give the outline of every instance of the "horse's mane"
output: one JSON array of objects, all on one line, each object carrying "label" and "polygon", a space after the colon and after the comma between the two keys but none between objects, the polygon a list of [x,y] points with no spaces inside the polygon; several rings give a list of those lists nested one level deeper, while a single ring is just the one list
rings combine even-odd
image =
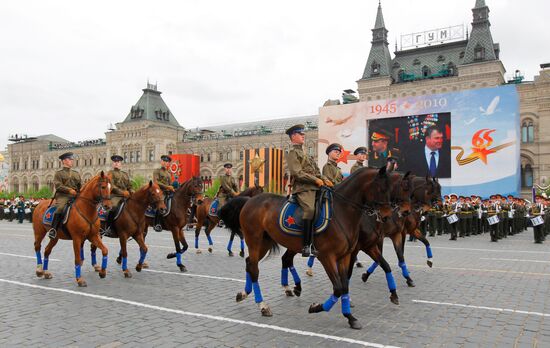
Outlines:
[{"label": "horse's mane", "polygon": [[[87,182],[84,185],[81,189],[80,191],[82,191],[86,190],[89,185],[97,183],[101,176],[101,174],[98,174],[93,177]],[[107,174],[104,174],[105,177],[107,177]]]},{"label": "horse's mane", "polygon": [[[378,173],[379,169],[377,168],[376,168],[363,167],[358,169],[351,174],[344,180],[340,183],[336,185],[335,185],[334,189],[343,188],[350,182],[354,181],[355,177],[361,175],[362,172],[366,171],[370,171]],[[374,175],[373,179],[377,177],[375,176]]]}]

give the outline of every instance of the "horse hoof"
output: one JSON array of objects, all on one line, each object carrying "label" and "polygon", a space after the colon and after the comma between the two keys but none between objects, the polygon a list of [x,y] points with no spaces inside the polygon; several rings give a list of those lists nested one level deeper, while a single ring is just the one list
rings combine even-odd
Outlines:
[{"label": "horse hoof", "polygon": [[52,279],[52,274],[50,272],[46,271],[45,271],[43,275],[44,275],[44,279]]},{"label": "horse hoof", "polygon": [[427,264],[431,269],[433,265],[433,262],[430,260],[427,260]]},{"label": "horse hoof", "polygon": [[233,257],[234,255],[234,253],[230,251],[228,251],[228,255],[229,257]]},{"label": "horse hoof", "polygon": [[181,272],[187,272],[187,268],[182,264],[183,265],[178,265],[179,268]]},{"label": "horse hoof", "polygon": [[323,306],[321,304],[317,303],[312,303],[309,308],[308,313],[318,313],[323,311]]},{"label": "horse hoof", "polygon": [[350,328],[357,330],[363,329],[362,328],[362,326],[357,319],[353,319],[355,320],[348,320],[348,322],[350,326]]},{"label": "horse hoof", "polygon": [[393,293],[390,296],[390,300],[393,304],[398,305],[399,305],[399,300],[397,294]]},{"label": "horse hoof", "polygon": [[294,292],[293,294],[292,290],[288,289],[289,290],[285,290],[285,295],[288,297],[294,297]]},{"label": "horse hoof", "polygon": [[102,279],[106,277],[106,272],[107,274],[106,270],[100,270],[99,273],[99,277]]},{"label": "horse hoof", "polygon": [[42,270],[36,270],[36,276],[40,278],[44,276],[44,271]]},{"label": "horse hoof", "polygon": [[356,265],[357,268],[363,268],[363,264],[361,262],[357,262]]},{"label": "horse hoof", "polygon": [[306,275],[310,276],[311,278],[313,275],[313,270],[311,269],[307,269],[306,271]]},{"label": "horse hoof", "polygon": [[361,278],[363,282],[366,282],[368,279],[370,275],[370,273],[366,272],[362,274]]},{"label": "horse hoof", "polygon": [[243,250],[242,249],[239,253],[239,256],[243,258],[244,258],[245,254]]},{"label": "horse hoof", "polygon": [[167,254],[166,258],[169,259],[175,258],[176,257],[176,253],[170,253],[168,254]]},{"label": "horse hoof", "polygon": [[201,249],[197,249],[196,252],[196,254],[202,254],[202,250]]},{"label": "horse hoof", "polygon": [[302,296],[301,295],[301,286],[299,289],[296,285],[293,290],[294,294],[298,297]]},{"label": "horse hoof", "polygon": [[94,266],[94,271],[97,272],[99,272],[101,269],[102,268],[98,265],[94,265],[93,268]]},{"label": "horse hoof", "polygon": [[119,264],[120,266],[121,262],[121,256],[118,256],[116,259],[117,264]]},{"label": "horse hoof", "polygon": [[81,279],[79,279],[78,281],[77,279],[78,286],[81,287],[87,287],[87,284],[85,280]]},{"label": "horse hoof", "polygon": [[143,265],[141,264],[137,264],[135,269],[136,269],[137,272],[141,272],[143,267]]},{"label": "horse hoof", "polygon": [[146,262],[145,261],[142,265],[142,268],[147,269],[149,268],[149,264]]},{"label": "horse hoof", "polygon": [[261,308],[260,308],[262,316],[267,317],[272,317],[273,315],[271,310],[269,306],[265,305],[261,305]]},{"label": "horse hoof", "polygon": [[129,271],[125,271],[124,273],[124,277],[127,278],[132,278],[132,275]]},{"label": "horse hoof", "polygon": [[238,294],[237,292],[236,298],[236,302],[240,302],[244,300],[248,295],[244,292],[239,292]]},{"label": "horse hoof", "polygon": [[208,250],[209,253],[212,253],[213,252],[213,248],[211,247],[209,247]]},{"label": "horse hoof", "polygon": [[414,281],[412,279],[408,279],[406,283],[407,283],[408,287],[415,287]]}]

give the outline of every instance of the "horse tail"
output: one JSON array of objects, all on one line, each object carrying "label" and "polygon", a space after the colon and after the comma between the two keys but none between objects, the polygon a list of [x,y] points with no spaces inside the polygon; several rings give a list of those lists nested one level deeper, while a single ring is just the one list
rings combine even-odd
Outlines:
[{"label": "horse tail", "polygon": [[219,218],[223,221],[226,227],[230,229],[233,233],[237,234],[241,238],[243,238],[243,235],[240,229],[240,213],[245,203],[248,201],[249,197],[242,196],[238,196],[230,200],[224,205],[219,209],[218,214]]},{"label": "horse tail", "polygon": [[272,239],[267,232],[264,232],[263,236],[264,240],[269,241],[267,242],[271,243],[270,249],[267,254],[264,260],[268,259],[272,256],[275,256],[279,254],[280,252],[280,248],[277,242]]}]

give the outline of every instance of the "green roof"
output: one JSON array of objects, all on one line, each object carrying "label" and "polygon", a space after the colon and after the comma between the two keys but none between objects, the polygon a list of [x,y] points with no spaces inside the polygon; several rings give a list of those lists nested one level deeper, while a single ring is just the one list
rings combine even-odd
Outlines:
[{"label": "green roof", "polygon": [[177,127],[181,127],[176,119],[164,101],[161,96],[161,92],[157,90],[157,86],[152,84],[148,83],[146,88],[142,90],[143,94],[136,104],[131,107],[129,112],[123,123],[147,120],[171,125]]}]

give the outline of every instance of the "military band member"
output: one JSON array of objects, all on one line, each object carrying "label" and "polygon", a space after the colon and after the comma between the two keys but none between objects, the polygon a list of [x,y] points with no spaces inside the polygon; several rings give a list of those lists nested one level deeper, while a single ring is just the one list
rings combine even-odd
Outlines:
[{"label": "military band member", "polygon": [[104,235],[111,236],[111,228],[114,217],[118,210],[119,206],[123,200],[129,198],[133,191],[128,173],[121,170],[123,160],[123,156],[118,155],[111,156],[112,164],[112,169],[108,173],[111,178],[111,200],[113,208],[109,211],[105,225]]},{"label": "military band member", "polygon": [[25,207],[26,209],[24,197],[22,194],[19,198],[19,202],[17,204],[17,213],[18,221],[21,225],[23,222],[23,221],[25,213]]},{"label": "military band member", "polygon": [[359,148],[355,149],[354,154],[355,155],[357,159],[355,163],[352,167],[349,174],[353,174],[357,169],[364,167],[364,161],[366,160],[367,156],[367,148],[365,147],[357,147]]},{"label": "military band member", "polygon": [[[492,217],[498,215],[499,211],[499,204],[498,204],[496,195],[493,195],[489,197],[491,198],[491,199],[487,205],[487,219]],[[498,223],[494,223],[496,224],[488,225],[489,231],[490,232],[491,242],[498,242]]]},{"label": "military band member", "polygon": [[341,170],[337,165],[337,161],[338,161],[341,155],[342,149],[342,145],[335,143],[328,145],[326,152],[328,158],[327,163],[323,166],[322,175],[329,180],[335,185],[343,181],[343,176]]},{"label": "military band member", "polygon": [[332,186],[332,182],[323,177],[314,159],[309,156],[304,152],[302,147],[305,140],[304,125],[299,124],[293,126],[286,130],[286,134],[289,135],[292,147],[287,156],[287,164],[291,177],[292,194],[296,197],[297,202],[301,207],[303,211],[304,237],[303,243],[302,256],[307,257],[316,254],[316,250],[312,247],[313,241],[313,222],[316,193],[322,185]]},{"label": "military band member", "polygon": [[232,167],[233,167],[231,163],[224,163],[224,169],[225,173],[220,178],[220,187],[217,196],[219,200],[219,207],[223,206],[227,201],[229,199],[239,194],[239,188],[235,179],[232,175]]},{"label": "military band member", "polygon": [[438,202],[432,206],[428,211],[427,218],[428,222],[428,226],[429,236],[434,237],[436,234],[441,235],[441,230],[440,223],[443,221],[439,221],[443,215],[443,209],[442,202]]},{"label": "military band member", "polygon": [[[543,201],[542,196],[537,195],[535,203],[531,204],[531,206],[529,210],[529,214],[531,219],[535,218],[544,214],[544,207],[542,201]],[[537,226],[533,226],[534,232],[534,237],[535,243],[540,244],[543,242],[544,238],[543,225],[539,225]]]},{"label": "military band member", "polygon": [[[175,190],[171,183],[171,176],[168,170],[171,161],[171,157],[167,155],[161,155],[161,167],[154,170],[153,175],[153,180],[161,189],[164,193],[166,197],[171,197]],[[158,232],[162,231],[162,228],[160,220],[161,218],[159,210],[157,210],[155,216],[154,226],[154,230]]]},{"label": "military band member", "polygon": [[55,173],[54,179],[55,195],[55,204],[56,210],[53,219],[51,228],[48,235],[51,239],[55,239],[57,235],[57,230],[62,219],[64,210],[68,202],[76,197],[81,188],[81,178],[79,173],[71,169],[73,167],[74,159],[73,153],[67,152],[58,157],[62,163],[63,168]]},{"label": "military band member", "polygon": [[445,223],[448,227],[451,236],[449,240],[453,240],[456,241],[457,239],[457,226],[458,222],[457,222],[450,224],[448,221],[447,217],[457,213],[459,208],[458,202],[457,201],[458,197],[456,194],[452,194],[448,197],[450,197],[450,201],[445,212]]}]

